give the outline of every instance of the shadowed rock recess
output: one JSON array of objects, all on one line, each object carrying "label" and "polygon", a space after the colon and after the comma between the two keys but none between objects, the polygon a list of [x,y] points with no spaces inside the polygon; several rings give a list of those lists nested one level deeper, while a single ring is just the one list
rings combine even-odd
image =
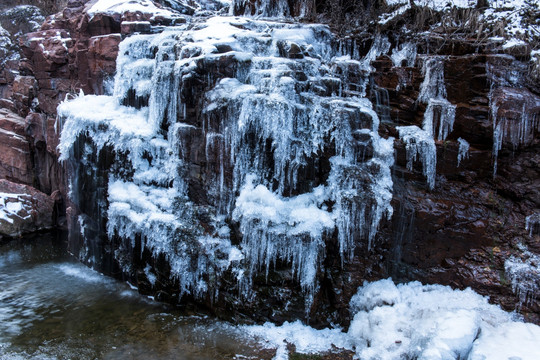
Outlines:
[{"label": "shadowed rock recess", "polygon": [[501,5],[449,7],[423,7],[424,1],[353,1],[350,8],[327,1],[242,0],[85,1],[70,0],[62,11],[46,18],[44,24],[23,35],[0,22],[0,92],[0,162],[0,176],[6,181],[33,187],[47,199],[56,226],[69,228],[69,248],[82,261],[102,272],[128,281],[145,294],[181,306],[206,308],[227,319],[241,322],[301,319],[316,327],[350,323],[349,302],[362,282],[391,277],[398,281],[416,280],[473,289],[508,310],[518,309],[528,320],[540,324],[540,308],[536,300],[540,287],[540,139],[540,67],[538,7],[532,6],[501,23],[507,9]]}]

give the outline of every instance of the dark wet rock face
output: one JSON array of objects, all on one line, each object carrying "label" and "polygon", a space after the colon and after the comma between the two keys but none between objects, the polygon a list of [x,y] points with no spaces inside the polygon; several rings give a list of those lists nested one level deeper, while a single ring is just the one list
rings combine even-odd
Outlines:
[{"label": "dark wet rock face", "polygon": [[[200,10],[182,2],[160,2],[186,16],[170,18],[141,13],[85,14],[85,1],[69,1],[66,7],[14,43],[10,30],[0,34],[0,95],[0,177],[14,183],[34,186],[16,190],[39,200],[25,214],[34,214],[32,225],[2,223],[4,234],[14,234],[52,226],[53,221],[71,227],[71,250],[84,261],[106,273],[132,281],[142,292],[167,302],[203,306],[236,321],[284,321],[300,317],[317,326],[349,322],[349,300],[362,283],[391,276],[398,281],[418,280],[461,288],[470,287],[509,310],[518,308],[528,320],[540,323],[538,303],[522,301],[509,260],[526,262],[540,251],[540,238],[531,217],[540,210],[540,94],[529,82],[530,52],[527,44],[502,50],[499,40],[444,39],[436,33],[407,41],[388,30],[387,42],[359,35],[339,40],[317,26],[310,28],[315,37],[305,44],[298,36],[301,26],[238,20],[233,27],[259,34],[253,43],[238,35],[243,51],[226,41],[214,43],[210,53],[196,41],[196,31],[207,26]],[[134,158],[137,149],[117,146],[128,136],[119,131],[104,146],[97,135],[112,130],[102,122],[84,129],[73,142],[63,168],[58,162],[60,133],[70,115],[57,116],[57,106],[67,97],[75,97],[81,89],[85,94],[114,95],[124,106],[150,111],[156,136],[143,139],[147,147]],[[255,212],[269,199],[291,209],[285,216],[291,220],[295,210],[316,211],[315,215],[342,214],[316,235],[312,227],[283,241],[282,228],[307,223],[310,217],[281,224],[275,217],[263,227],[263,215],[234,211],[242,191]],[[311,1],[233,1],[234,14],[271,16],[278,13],[308,19],[318,10]],[[135,33],[153,35],[169,25],[183,24],[194,36],[177,35],[144,44],[145,53],[136,59]],[[155,215],[186,219],[182,226],[155,225],[149,217],[129,231],[123,225],[137,222],[121,211],[127,207],[142,214],[156,204]],[[392,183],[392,196],[378,204],[373,188],[384,176],[385,165]],[[265,106],[269,114],[296,121],[292,131],[283,122],[280,131],[268,127],[264,117],[256,115]],[[301,203],[299,196],[311,196],[320,185],[334,195]],[[310,271],[295,254],[314,255],[313,278],[301,278]],[[394,138],[392,165],[380,147],[389,136]],[[249,236],[276,242],[278,248],[255,248]],[[118,69],[132,84],[113,88],[113,78]],[[393,210],[392,217],[374,215],[386,200]],[[160,174],[149,181],[141,170],[141,162],[149,172],[155,166]],[[130,192],[140,191],[144,204],[126,201]],[[152,242],[152,235],[164,231],[171,243]],[[133,40],[132,54],[120,53],[125,38]],[[206,10],[223,11],[219,2],[208,2]],[[246,177],[248,171],[258,176],[250,189]],[[376,233],[357,225],[374,221]],[[373,105],[357,106],[364,93]],[[116,60],[132,56],[133,68]],[[328,48],[314,48],[321,39],[328,39]],[[169,199],[172,205],[152,203],[156,198]],[[291,102],[270,103],[279,94]],[[126,192],[114,197],[110,191],[111,186]],[[279,253],[280,246],[293,248],[289,254]],[[243,284],[239,269],[251,275]],[[353,241],[339,236],[350,229]],[[355,160],[347,164],[341,148]],[[66,194],[69,181],[74,190],[70,199]],[[192,271],[193,277],[180,277],[181,271]],[[370,53],[371,67],[361,62]],[[110,212],[110,203],[116,204],[117,216]],[[129,121],[138,125],[135,111]],[[300,146],[313,141],[309,151]],[[252,288],[248,297],[241,286]],[[184,64],[174,69],[173,60]],[[252,260],[258,250],[261,259]],[[308,279],[316,279],[312,289]]]}]

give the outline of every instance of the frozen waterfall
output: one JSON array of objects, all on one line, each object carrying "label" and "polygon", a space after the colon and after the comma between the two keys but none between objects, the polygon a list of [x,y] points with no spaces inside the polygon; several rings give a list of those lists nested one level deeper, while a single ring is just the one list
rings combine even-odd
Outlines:
[{"label": "frozen waterfall", "polygon": [[[148,278],[155,280],[154,262],[164,256],[183,293],[198,297],[215,297],[224,274],[232,276],[243,299],[251,299],[252,278],[260,271],[267,273],[278,262],[286,262],[303,290],[308,311],[319,286],[317,274],[322,270],[327,242],[336,237],[343,262],[351,260],[356,246],[371,248],[381,219],[391,216],[393,148],[393,139],[383,139],[378,134],[379,119],[365,93],[371,61],[390,47],[385,38],[377,39],[366,58],[353,58],[331,49],[332,33],[323,25],[302,25],[229,17],[213,17],[147,35],[134,35],[121,42],[113,96],[81,96],[61,104],[58,110],[62,131],[60,148],[63,160],[69,162],[71,199],[78,208],[78,220],[72,225],[83,236],[79,256],[92,263],[99,263],[92,240],[109,248],[108,241],[118,245],[110,254],[126,274],[133,270],[133,257],[148,263],[143,266]],[[86,204],[89,195],[94,197],[97,209]],[[146,250],[152,253],[150,260],[142,256]]]}]

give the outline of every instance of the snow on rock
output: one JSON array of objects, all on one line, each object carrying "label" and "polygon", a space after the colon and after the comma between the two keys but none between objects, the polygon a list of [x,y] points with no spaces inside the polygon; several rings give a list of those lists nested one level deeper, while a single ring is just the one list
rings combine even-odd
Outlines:
[{"label": "snow on rock", "polygon": [[395,285],[389,278],[371,283],[366,282],[351,300],[350,307],[353,319],[347,332],[343,332],[339,329],[328,329],[316,330],[297,322],[278,326],[268,323],[261,326],[248,326],[244,329],[266,346],[278,350],[274,359],[288,359],[286,343],[296,345],[296,352],[305,354],[329,352],[337,349],[355,351],[355,358],[367,360],[422,359],[426,360],[445,359],[489,360],[494,359],[537,359],[539,355],[540,327],[534,325],[514,321],[512,315],[489,303],[486,298],[469,289],[461,290],[454,290],[449,287],[440,285],[423,285],[418,282]]},{"label": "snow on rock", "polygon": [[113,98],[105,96],[87,95],[82,94],[74,99],[62,102],[58,108],[57,132],[61,132],[61,140],[58,148],[61,154],[60,160],[67,160],[71,148],[81,133],[89,131],[95,144],[100,149],[109,144],[120,150],[131,150],[138,154],[142,149],[137,150],[133,146],[142,146],[142,142],[136,143],[128,141],[122,142],[118,140],[133,136],[142,139],[150,139],[154,134],[146,119],[145,112],[128,107],[119,105]]},{"label": "snow on rock", "polygon": [[[426,6],[438,11],[442,10],[446,8],[456,7],[461,8],[470,8],[476,6],[476,0],[455,0],[451,1],[445,0],[415,0],[414,3],[418,6]],[[394,5],[401,5],[410,4],[410,0],[387,0],[386,3],[391,6]]]},{"label": "snow on rock", "polygon": [[[486,299],[470,290],[460,291],[438,285],[430,285],[424,286],[417,282],[396,285],[389,280],[364,285],[356,296],[366,292],[363,309],[355,314],[348,333],[355,339],[357,346],[357,355],[363,359],[386,359],[409,358],[432,359],[448,359],[465,358],[480,329],[482,316],[487,318],[494,317],[500,320],[509,317],[503,311],[487,303]],[[373,295],[372,287],[376,287],[379,301],[374,301],[369,297]]]},{"label": "snow on rock", "polygon": [[153,1],[149,0],[97,0],[96,2],[92,2],[87,5],[86,12],[91,18],[98,13],[102,13],[111,15],[114,14],[121,14],[127,12],[139,12],[147,14],[152,14],[155,16],[172,17],[175,13],[157,6]]},{"label": "snow on rock", "polygon": [[40,230],[49,229],[53,227],[53,219],[52,215],[53,211],[54,201],[51,197],[27,185],[13,183],[5,179],[0,179],[0,235],[12,237],[18,236]]},{"label": "snow on rock", "polygon": [[9,32],[7,32],[0,24],[0,65],[3,65],[7,58],[10,53],[9,49],[10,50],[13,46],[13,44],[11,40]]},{"label": "snow on rock", "polygon": [[[508,37],[515,37],[532,36],[540,32],[540,25],[537,23],[526,23],[523,21],[526,13],[531,9],[531,6],[538,8],[538,2],[527,0],[489,0],[489,8],[486,9],[483,15],[483,21],[494,24],[499,23],[505,24],[505,31]],[[510,45],[516,40],[510,40]]]},{"label": "snow on rock", "polygon": [[22,215],[18,214],[24,209],[26,213],[29,213],[31,210],[31,202],[27,194],[18,194],[0,193],[0,220],[5,221],[11,224],[13,223],[15,217],[23,219],[23,220],[32,217],[28,214]]},{"label": "snow on rock", "polygon": [[2,23],[5,29],[12,35],[14,39],[19,37],[27,33],[38,31],[45,20],[42,10],[36,6],[26,5],[20,5],[1,10],[0,11],[0,23]]},{"label": "snow on rock", "polygon": [[369,311],[378,306],[389,305],[393,305],[400,301],[400,293],[399,291],[391,279],[385,279],[375,282],[367,283],[362,287],[358,289],[357,293],[351,298],[350,305],[351,313],[356,313],[359,311]]},{"label": "snow on rock", "polygon": [[[2,69],[6,63],[6,62],[19,60],[20,56],[16,40],[18,35],[14,35],[12,34],[0,24],[0,69]],[[0,21],[1,19],[1,13],[0,15]]]},{"label": "snow on rock", "polygon": [[[525,39],[538,39],[540,32],[540,24],[534,20],[534,10],[538,11],[539,7],[538,2],[534,0],[487,0],[485,8],[477,8],[478,1],[474,0],[456,0],[452,1],[444,0],[415,0],[414,3],[416,7],[426,7],[435,11],[451,14],[450,11],[455,8],[468,9],[474,9],[478,11],[480,21],[487,26],[483,28],[494,28],[500,30],[503,26],[504,36],[501,40],[507,39],[502,48],[506,50],[516,46],[526,45]],[[389,11],[380,15],[377,22],[382,25],[396,18],[411,8],[411,2],[408,0],[389,0],[385,2],[389,7]]]},{"label": "snow on rock", "polygon": [[244,326],[243,329],[246,333],[260,340],[262,345],[277,350],[273,360],[289,360],[287,344],[294,344],[296,348],[296,352],[306,354],[314,354],[324,352],[331,350],[333,346],[343,349],[347,349],[351,350],[353,345],[348,336],[339,329],[329,329],[317,330],[304,325],[299,320],[291,323],[286,322],[280,326],[270,323],[265,323],[264,325]]},{"label": "snow on rock", "polygon": [[330,213],[321,209],[322,203],[325,199],[325,191],[324,187],[316,187],[312,193],[308,193],[288,198],[282,198],[272,192],[262,185],[258,185],[255,187],[253,183],[255,176],[251,175],[246,178],[246,184],[242,189],[236,200],[236,205],[234,218],[239,219],[243,217],[256,218],[265,223],[269,231],[275,231],[280,234],[284,229],[290,235],[309,234],[314,237],[319,237],[324,230],[333,228],[334,222]]},{"label": "snow on rock", "polygon": [[514,38],[510,38],[512,39],[507,40],[502,46],[503,49],[507,49],[518,46],[526,45],[527,44],[525,41],[518,39]]}]

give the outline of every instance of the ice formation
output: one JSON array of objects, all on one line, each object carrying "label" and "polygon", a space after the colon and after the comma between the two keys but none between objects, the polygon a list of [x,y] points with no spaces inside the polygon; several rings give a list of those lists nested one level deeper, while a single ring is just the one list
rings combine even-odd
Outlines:
[{"label": "ice formation", "polygon": [[540,212],[537,212],[526,217],[526,222],[525,229],[529,232],[529,236],[537,235],[540,234]]},{"label": "ice formation", "polygon": [[462,160],[470,158],[469,157],[469,153],[470,145],[466,140],[462,138],[458,138],[458,145],[459,143],[457,162],[457,166],[459,167]]},{"label": "ice formation", "polygon": [[258,0],[255,2],[248,0],[232,0],[231,9],[231,13],[236,14],[242,13],[243,9],[243,15],[257,17],[276,18],[291,17],[291,11],[297,10],[295,16],[303,17],[309,15],[309,10],[313,5],[311,0],[297,0],[291,3],[290,1],[284,0]]},{"label": "ice formation", "polygon": [[400,67],[404,65],[408,67],[413,67],[416,61],[417,53],[417,46],[412,43],[408,42],[403,44],[402,44],[397,47],[393,49],[391,57],[392,62],[395,67]]},{"label": "ice formation", "polygon": [[[421,129],[416,126],[405,126],[397,127],[401,138],[406,146],[407,168],[412,171],[413,163],[419,157],[423,167],[423,174],[426,178],[429,188],[433,189],[435,185],[436,173],[436,162],[437,158],[434,138],[439,141],[445,140],[452,131],[454,125],[456,106],[451,104],[446,98],[446,89],[444,77],[444,58],[439,56],[431,56],[424,59],[423,70],[424,80],[420,87],[420,92],[417,101],[427,104]],[[412,46],[406,46],[401,50],[411,54]],[[407,58],[397,52],[394,61]]]},{"label": "ice formation", "polygon": [[478,360],[519,358],[523,360],[537,359],[540,354],[537,344],[540,338],[540,327],[533,324],[516,321],[513,317],[496,306],[488,303],[487,299],[469,289],[463,290],[453,290],[449,287],[440,285],[423,285],[418,282],[396,285],[389,279],[364,284],[350,301],[350,312],[353,319],[347,332],[342,332],[338,329],[328,329],[316,330],[298,322],[288,323],[278,326],[268,323],[261,326],[249,326],[245,328],[248,333],[257,338],[266,346],[277,350],[274,359],[288,359],[287,344],[296,345],[296,352],[305,354],[331,352],[340,349],[354,351],[355,358],[369,360],[382,359],[386,360],[401,359],[461,359]]},{"label": "ice formation", "polygon": [[406,126],[396,127],[399,133],[400,138],[404,142],[406,147],[407,167],[408,170],[412,170],[414,161],[419,157],[423,167],[423,174],[427,180],[428,188],[433,189],[435,184],[436,170],[436,146],[432,134],[414,125],[412,126]]},{"label": "ice formation", "polygon": [[446,88],[444,76],[444,57],[434,56],[424,60],[423,70],[424,80],[421,85],[418,100],[428,105],[424,115],[423,125],[423,129],[435,137],[440,141],[445,140],[448,135],[452,132],[455,119],[456,106],[449,103],[446,97]]},{"label": "ice formation", "polygon": [[[354,43],[340,42],[337,52],[330,45],[333,36],[326,26],[230,17],[203,17],[181,26],[165,29],[160,33],[127,37],[120,45],[117,70],[112,96],[83,96],[62,103],[58,109],[58,130],[63,132],[59,149],[70,170],[70,197],[81,212],[75,225],[87,243],[79,255],[92,263],[92,240],[99,236],[119,245],[112,254],[127,274],[132,269],[131,257],[150,250],[154,259],[165,257],[182,293],[201,298],[217,296],[223,274],[231,273],[243,300],[250,300],[253,278],[259,271],[268,274],[277,262],[286,262],[304,293],[308,311],[319,286],[317,276],[322,270],[327,238],[336,234],[343,263],[352,259],[356,246],[371,247],[382,219],[391,216],[393,140],[379,137],[379,116],[366,96],[371,61],[390,50],[390,42],[379,36],[366,56],[360,57]],[[335,346],[353,351],[359,359],[438,358],[485,359],[495,350],[507,357],[536,358],[538,326],[510,322],[512,317],[470,290],[460,291],[437,285],[423,286],[418,283],[395,285],[389,280],[364,285],[351,301],[351,325],[347,334],[338,329],[313,330],[298,323],[249,327],[247,332],[267,340],[270,347],[278,348],[276,359],[287,358],[287,342],[295,345],[298,353],[322,352]],[[424,57],[424,79],[418,100],[427,105],[423,125],[397,127],[406,148],[408,170],[419,159],[429,188],[434,189],[436,174],[436,140],[443,141],[452,131],[456,107],[448,102],[444,82],[444,57]],[[510,258],[504,268],[515,289],[527,301],[535,296],[538,284],[522,273],[537,274],[538,260],[532,256],[525,259]],[[537,120],[530,120],[511,132],[500,118],[493,125],[498,152],[504,134],[517,143]],[[261,1],[254,17],[285,17],[290,9],[286,1]],[[391,54],[395,66],[414,66],[417,47],[407,43]],[[95,12],[120,11],[127,1],[93,2]],[[190,94],[198,86],[204,88],[197,115],[190,111]],[[141,268],[151,284],[157,283],[159,276],[150,262]],[[468,142],[459,138],[458,164],[468,155]],[[511,341],[520,346],[512,349],[504,337],[513,330],[521,335]],[[202,188],[192,189],[193,173],[206,181]],[[330,169],[327,178],[315,174],[322,166]],[[201,140],[202,155],[195,153],[193,142]],[[200,203],[190,197],[194,191],[205,195]],[[245,0],[234,0],[230,6],[245,6]],[[434,1],[431,6],[446,6],[447,2]],[[108,218],[104,229],[99,228],[103,218]]]},{"label": "ice formation", "polygon": [[[266,273],[278,260],[287,262],[305,294],[307,310],[318,287],[317,277],[325,255],[325,242],[336,230],[343,262],[351,259],[356,246],[371,247],[381,219],[391,216],[393,140],[378,136],[379,119],[365,93],[371,61],[389,49],[388,39],[378,37],[366,58],[353,58],[334,52],[330,46],[332,35],[326,26],[302,25],[228,17],[212,17],[149,35],[132,35],[120,44],[113,96],[80,96],[59,106],[58,126],[62,133],[59,149],[71,168],[71,198],[82,209],[78,225],[85,238],[96,232],[99,226],[86,211],[100,218],[107,214],[108,221],[103,236],[123,241],[114,255],[128,273],[131,265],[127,257],[136,248],[149,249],[155,258],[164,254],[181,286],[181,291],[199,297],[217,293],[221,274],[228,270],[235,274],[242,297],[250,298],[252,276],[263,269]],[[189,198],[190,187],[194,139],[202,139],[206,203],[200,205]],[[198,117],[187,111],[190,90],[198,82],[203,82],[208,90],[200,101],[202,110]],[[83,178],[90,175],[97,179],[97,207],[86,209],[84,187],[89,186]],[[237,221],[242,236],[239,244],[232,245],[229,224]],[[325,155],[331,170],[326,180],[315,173]],[[355,69],[366,77],[352,82],[344,69]],[[226,68],[220,69],[221,63],[233,64]]]},{"label": "ice formation", "polygon": [[540,257],[528,251],[524,251],[519,258],[514,256],[506,260],[504,265],[505,269],[505,275],[511,283],[513,291],[519,296],[520,304],[530,304],[535,301],[536,301],[540,292]]},{"label": "ice formation", "polygon": [[530,99],[525,98],[522,94],[509,92],[506,96],[513,102],[522,105],[522,110],[517,119],[514,117],[509,118],[505,116],[500,116],[500,106],[502,105],[495,100],[496,89],[492,89],[489,95],[490,105],[490,113],[493,129],[493,148],[492,152],[493,156],[493,177],[497,172],[497,167],[498,153],[502,148],[504,143],[509,144],[511,149],[515,151],[522,145],[530,143],[534,137],[534,133],[540,130],[540,116],[530,110],[540,106],[540,102],[531,103]]}]

